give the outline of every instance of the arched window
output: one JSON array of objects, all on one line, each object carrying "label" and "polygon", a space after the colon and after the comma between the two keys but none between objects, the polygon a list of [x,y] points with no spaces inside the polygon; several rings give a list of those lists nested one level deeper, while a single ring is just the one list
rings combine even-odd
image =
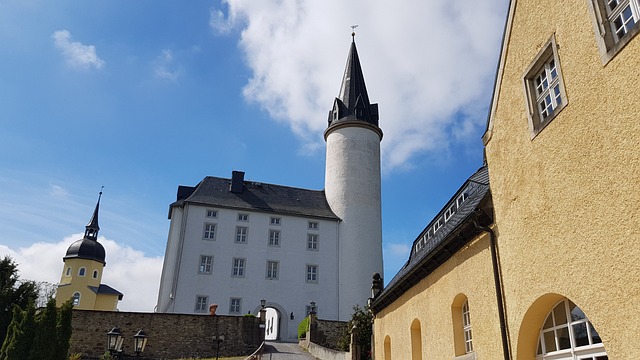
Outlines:
[{"label": "arched window", "polygon": [[98,270],[94,270],[92,276],[92,278],[97,279],[98,277]]},{"label": "arched window", "polygon": [[472,331],[471,327],[469,303],[467,297],[463,294],[458,294],[454,299],[451,307],[452,315],[452,321],[454,337],[454,348],[455,356],[462,356],[473,352],[474,350],[472,336]]},{"label": "arched window", "polygon": [[72,297],[73,301],[73,305],[75,306],[79,306],[80,300],[80,294],[79,292],[75,292]]},{"label": "arched window", "polygon": [[462,313],[462,321],[464,338],[465,346],[465,353],[469,353],[473,351],[472,335],[470,319],[470,314],[468,302],[466,300],[461,309]]},{"label": "arched window", "polygon": [[419,319],[414,319],[411,325],[411,342],[412,360],[422,360],[422,346],[421,329],[421,325]]},{"label": "arched window", "polygon": [[82,267],[79,270],[79,271],[78,275],[81,276],[85,276],[86,270],[86,268]]},{"label": "arched window", "polygon": [[67,267],[66,272],[66,276],[70,276],[71,274],[72,269],[71,267]]},{"label": "arched window", "polygon": [[387,335],[384,340],[384,360],[391,360],[391,340],[389,336]]},{"label": "arched window", "polygon": [[559,360],[571,360],[575,359],[586,360],[609,360],[600,337],[591,323],[581,309],[568,299],[564,299],[555,306],[547,316],[540,331],[537,349],[537,353],[536,360],[543,360],[550,359]]}]

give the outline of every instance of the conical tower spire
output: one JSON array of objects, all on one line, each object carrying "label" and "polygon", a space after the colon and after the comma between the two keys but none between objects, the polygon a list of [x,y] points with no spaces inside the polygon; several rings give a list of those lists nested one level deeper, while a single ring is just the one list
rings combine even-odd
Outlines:
[{"label": "conical tower spire", "polygon": [[329,112],[328,125],[330,126],[337,122],[346,121],[362,121],[378,126],[378,104],[372,104],[370,103],[358,54],[355,42],[355,33],[353,33],[351,45],[344,73],[339,96],[335,99],[333,109]]},{"label": "conical tower spire", "polygon": [[90,221],[86,227],[84,238],[91,240],[97,241],[98,232],[100,229],[98,224],[98,220],[99,206],[102,193],[102,189],[99,193],[99,197],[92,217]]}]

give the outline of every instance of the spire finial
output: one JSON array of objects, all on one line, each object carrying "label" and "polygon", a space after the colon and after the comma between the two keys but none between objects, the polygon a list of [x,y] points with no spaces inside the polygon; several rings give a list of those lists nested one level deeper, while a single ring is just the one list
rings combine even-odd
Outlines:
[{"label": "spire finial", "polygon": [[354,25],[349,26],[352,28],[352,41],[355,41],[355,34],[356,36],[355,30],[359,25],[356,24]]},{"label": "spire finial", "polygon": [[98,230],[99,232],[98,217],[99,208],[102,192],[103,187],[102,185],[99,193],[99,197],[97,201],[93,215],[89,223],[86,227],[85,234],[85,238],[92,240],[97,240]]}]

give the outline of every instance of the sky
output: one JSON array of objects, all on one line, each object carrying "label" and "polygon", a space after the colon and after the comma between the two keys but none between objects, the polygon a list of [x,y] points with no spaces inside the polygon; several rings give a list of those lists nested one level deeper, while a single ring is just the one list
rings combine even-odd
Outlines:
[{"label": "sky", "polygon": [[351,40],[352,25],[357,25],[355,39],[371,103],[379,103],[381,130],[384,279],[387,283],[407,260],[411,244],[466,179],[483,164],[482,140],[494,83],[508,0],[442,0],[389,2],[364,0],[192,0],[185,2],[163,0],[57,1],[37,0],[0,0],[0,256],[9,255],[19,264],[20,278],[57,283],[62,272],[62,259],[70,243],[82,238],[102,186],[99,241],[105,246],[108,258],[102,281],[126,294],[118,309],[125,311],[154,311],[169,225],[168,207],[175,199],[178,185],[195,185],[206,176],[230,177],[232,170],[245,171],[248,180],[319,190],[324,186],[325,145],[323,137],[328,112],[338,94]]}]

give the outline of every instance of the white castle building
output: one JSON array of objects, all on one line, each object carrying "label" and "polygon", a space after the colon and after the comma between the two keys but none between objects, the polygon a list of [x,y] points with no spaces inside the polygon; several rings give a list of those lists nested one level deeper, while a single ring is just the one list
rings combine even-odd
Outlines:
[{"label": "white castle building", "polygon": [[180,313],[208,313],[209,304],[218,303],[217,314],[257,314],[260,309],[260,299],[267,299],[267,339],[296,339],[297,325],[309,311],[314,301],[319,318],[330,320],[349,320],[354,305],[364,306],[371,293],[372,274],[383,272],[381,222],[380,143],[383,134],[378,125],[378,105],[370,104],[355,44],[352,42],[339,95],[329,113],[328,124],[324,136],[327,143],[326,156],[325,190],[311,190],[244,180],[244,172],[234,171],[231,178],[206,177],[196,186],[178,186],[177,201],[170,205],[169,216],[171,220],[156,311]]}]

